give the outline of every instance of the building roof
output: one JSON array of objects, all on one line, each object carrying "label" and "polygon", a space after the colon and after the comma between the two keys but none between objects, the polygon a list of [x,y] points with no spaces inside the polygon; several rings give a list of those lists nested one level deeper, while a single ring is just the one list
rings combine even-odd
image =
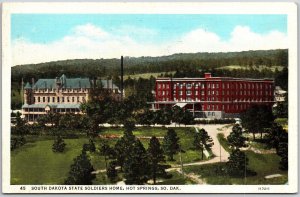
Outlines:
[{"label": "building roof", "polygon": [[21,107],[24,108],[46,108],[44,107],[49,106],[51,108],[76,108],[76,109],[80,108],[80,104],[33,104],[31,105],[25,104]]},{"label": "building roof", "polygon": [[[63,74],[61,77],[53,79],[39,79],[31,88],[31,86],[27,81],[25,88],[26,89],[31,89],[29,88],[38,89],[57,89],[58,87],[66,89],[75,89],[86,88],[88,89],[92,87],[92,81],[91,81],[87,78],[67,78],[67,76]],[[103,88],[106,89],[106,88],[113,89],[118,89],[118,86],[115,85],[112,80],[97,80],[97,84],[101,82]]]},{"label": "building roof", "polygon": [[113,89],[118,89],[118,87],[114,84],[113,84],[112,80],[101,80],[102,87],[106,89],[106,88]]},{"label": "building roof", "polygon": [[52,79],[40,79],[33,85],[33,89],[56,89],[59,84],[61,88],[67,88],[65,89],[71,88],[69,89],[87,88],[91,88],[90,80],[87,78],[67,78],[66,75],[63,74],[60,78]]},{"label": "building roof", "polygon": [[25,89],[31,89],[32,88],[31,85],[27,82],[24,88]]}]

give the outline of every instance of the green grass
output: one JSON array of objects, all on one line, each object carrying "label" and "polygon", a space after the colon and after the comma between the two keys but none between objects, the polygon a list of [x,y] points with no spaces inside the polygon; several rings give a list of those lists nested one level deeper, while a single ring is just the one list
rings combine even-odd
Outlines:
[{"label": "green grass", "polygon": [[[199,175],[204,178],[207,183],[210,184],[228,185],[237,184],[241,185],[246,184],[246,185],[281,184],[285,184],[287,181],[287,172],[279,170],[279,162],[280,158],[275,154],[258,154],[251,151],[245,151],[246,155],[249,160],[248,168],[252,171],[256,172],[257,174],[253,176],[248,174],[246,177],[237,178],[231,177],[225,174],[226,163],[219,163],[209,164],[198,166],[188,166],[184,167],[184,173],[190,173],[192,172]],[[270,179],[265,179],[264,177],[273,174],[282,174],[283,176],[278,178]]]},{"label": "green grass", "polygon": [[[252,67],[256,70],[261,71],[264,69],[267,69],[273,71],[273,73],[276,69],[276,68],[280,71],[282,71],[284,67],[282,66],[271,66],[271,67],[263,65],[259,65],[261,66]],[[228,65],[230,66],[225,66],[217,68],[218,69],[223,69],[232,70],[239,69],[243,69],[247,70],[251,68],[249,67],[237,65]]]},{"label": "green grass", "polygon": [[225,138],[223,133],[218,133],[217,136],[217,138],[223,148],[228,152],[232,151],[231,150],[227,140]]},{"label": "green grass", "polygon": [[74,158],[80,154],[83,144],[89,141],[86,139],[74,139],[70,140],[66,139],[65,142],[67,144],[66,149],[64,153],[53,153],[51,147],[52,149],[53,140],[38,141],[34,143],[29,143],[25,145],[20,149],[11,152],[11,184],[63,184]]},{"label": "green grass", "polygon": [[168,173],[172,175],[172,178],[168,179],[162,179],[162,182],[158,182],[157,185],[186,185],[195,184],[194,182],[186,177],[183,177],[182,174],[179,173],[175,171],[171,171],[173,172]]},{"label": "green grass", "polygon": [[156,72],[150,73],[143,73],[131,75],[126,75],[124,76],[124,80],[129,78],[130,77],[132,79],[136,79],[141,78],[148,79],[152,76],[156,78],[162,74],[168,73],[169,74],[173,74],[176,72],[174,71],[170,72],[160,72],[154,73]]},{"label": "green grass", "polygon": [[[76,158],[81,152],[83,143],[88,143],[88,138],[81,136],[77,139],[65,139],[65,143],[67,144],[66,149],[63,153],[52,153],[53,136],[46,135],[38,136],[31,136],[26,136],[27,144],[20,148],[11,152],[11,184],[62,184],[66,178],[74,158]],[[183,163],[195,162],[195,161],[200,160],[200,152],[198,151],[192,150],[193,146],[193,141],[194,131],[189,128],[176,128],[175,130],[180,138],[180,143],[185,153],[182,153],[182,159]],[[164,128],[138,128],[133,133],[137,136],[164,136],[168,130]],[[96,170],[105,169],[104,157],[99,155],[98,153],[90,153],[90,157],[92,164]],[[108,182],[105,173],[99,173],[93,183],[103,184]],[[102,134],[114,134],[123,135],[123,129],[119,128],[115,129],[105,129]],[[173,156],[176,161],[166,162],[169,164],[180,164],[179,153]],[[141,139],[141,141],[147,150],[150,139]],[[117,140],[118,139],[108,139],[107,141],[110,146],[114,146]],[[95,140],[96,147],[99,148],[101,139],[99,138]],[[160,141],[162,143],[161,138]]]}]

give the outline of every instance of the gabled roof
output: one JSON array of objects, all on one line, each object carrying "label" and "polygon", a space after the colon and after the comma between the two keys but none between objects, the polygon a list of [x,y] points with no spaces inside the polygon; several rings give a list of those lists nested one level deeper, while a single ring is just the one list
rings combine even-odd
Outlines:
[{"label": "gabled roof", "polygon": [[109,88],[110,89],[118,89],[118,87],[114,84],[113,84],[112,80],[101,80],[102,87],[105,89]]},{"label": "gabled roof", "polygon": [[31,89],[32,88],[31,85],[27,82],[24,88],[25,89]]},{"label": "gabled roof", "polygon": [[34,84],[33,88],[36,89],[56,89],[57,87],[57,81],[60,85],[61,83],[61,88],[68,88],[72,89],[85,88],[91,88],[90,80],[87,78],[68,78],[63,74],[60,78],[52,79],[40,79]]}]

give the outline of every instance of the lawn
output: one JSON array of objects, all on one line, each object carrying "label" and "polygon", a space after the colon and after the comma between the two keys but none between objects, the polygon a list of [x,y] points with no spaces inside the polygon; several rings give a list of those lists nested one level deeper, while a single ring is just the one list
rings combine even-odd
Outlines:
[{"label": "lawn", "polygon": [[[28,143],[18,149],[11,151],[11,184],[63,184],[68,174],[69,170],[74,158],[76,158],[81,152],[83,144],[88,142],[88,138],[82,136],[76,139],[65,139],[65,143],[67,144],[66,149],[63,153],[52,153],[53,136],[28,136],[27,139]],[[182,159],[183,163],[193,162],[200,159],[200,152],[193,150],[193,140],[194,130],[189,128],[176,128],[175,130],[180,138],[180,143],[184,152],[182,154]],[[137,137],[145,136],[149,137],[154,136],[163,136],[167,133],[167,129],[163,128],[138,128],[133,132]],[[91,153],[90,157],[92,164],[96,170],[101,170],[105,169],[104,157],[96,153]],[[105,184],[108,182],[105,173],[99,173],[94,181],[95,184]],[[105,129],[102,134],[114,134],[123,135],[123,129],[118,128],[116,129]],[[180,164],[179,153],[174,156],[175,161],[169,162],[168,160],[168,164]],[[108,143],[111,147],[116,143],[117,139],[108,139]],[[150,139],[140,139],[146,149]],[[98,138],[95,142],[96,146],[99,148],[101,138]]]},{"label": "lawn", "polygon": [[[256,175],[252,175],[248,174],[246,177],[236,178],[226,175],[224,171],[226,167],[226,163],[219,163],[209,164],[198,166],[188,166],[184,167],[185,173],[190,173],[192,172],[202,176],[208,184],[231,185],[233,184],[246,185],[281,184],[285,184],[287,181],[287,171],[283,171],[279,170],[279,162],[280,158],[275,154],[258,154],[251,151],[246,151],[247,158],[249,159],[249,163],[248,168],[252,171],[256,172]],[[281,174],[284,176],[277,178],[269,179],[265,179],[264,177],[273,174]]]},{"label": "lawn", "polygon": [[[253,68],[256,70],[262,71],[263,69],[267,69],[273,71],[273,73],[276,69],[277,67],[278,71],[282,71],[284,67],[282,66],[269,66],[262,65],[258,66],[252,67]],[[228,65],[230,66],[225,66],[217,68],[218,69],[234,70],[237,69],[243,69],[247,70],[251,68],[249,67],[237,65]]]},{"label": "lawn", "polygon": [[124,80],[129,78],[130,77],[132,79],[136,79],[141,78],[148,79],[152,76],[156,78],[162,74],[168,73],[169,74],[174,74],[175,72],[176,71],[173,71],[169,72],[165,72],[149,73],[143,73],[131,75],[126,75],[124,76]]}]

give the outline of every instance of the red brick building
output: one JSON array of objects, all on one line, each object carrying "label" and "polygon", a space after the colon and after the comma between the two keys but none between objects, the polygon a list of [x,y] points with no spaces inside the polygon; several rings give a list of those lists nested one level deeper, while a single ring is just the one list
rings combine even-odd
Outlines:
[{"label": "red brick building", "polygon": [[214,118],[237,117],[242,112],[248,109],[252,105],[266,105],[271,107],[274,103],[274,80],[270,79],[256,79],[242,78],[220,77],[212,77],[210,73],[205,73],[204,78],[159,78],[156,80],[155,91],[155,97],[156,101],[151,103],[153,111],[168,105],[173,106],[177,105],[191,111],[195,116],[200,117]]}]

